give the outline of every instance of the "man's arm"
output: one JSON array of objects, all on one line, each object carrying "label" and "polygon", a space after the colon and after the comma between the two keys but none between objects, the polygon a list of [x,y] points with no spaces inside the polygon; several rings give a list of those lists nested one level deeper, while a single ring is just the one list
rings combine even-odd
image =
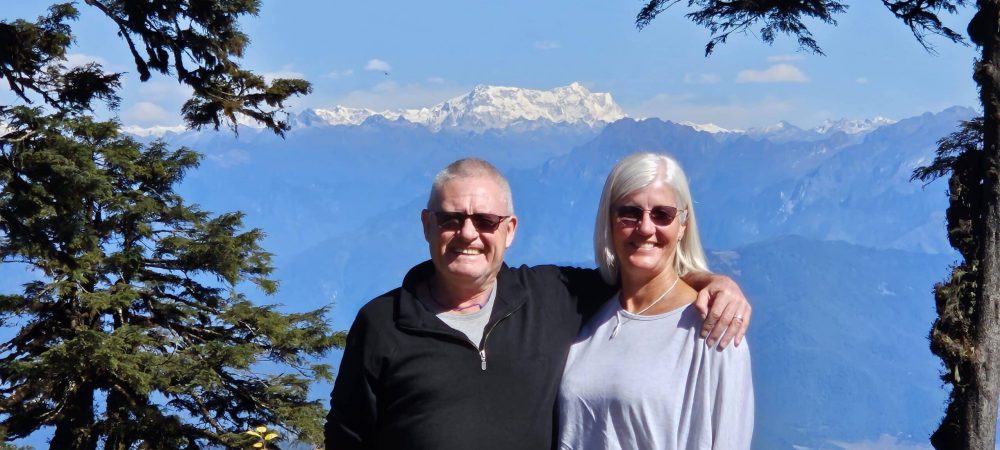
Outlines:
[{"label": "man's arm", "polygon": [[713,346],[717,340],[720,348],[724,348],[731,342],[735,340],[735,345],[739,346],[748,328],[752,311],[751,305],[747,300],[738,285],[729,277],[708,272],[691,272],[682,277],[685,282],[699,292],[695,305],[703,320],[702,337],[708,337],[708,345]]},{"label": "man's arm", "polygon": [[588,269],[565,266],[558,266],[561,280],[570,293],[570,298],[576,302],[576,310],[582,314],[584,323],[618,290],[618,286],[610,285],[605,282],[597,269]]},{"label": "man's arm", "polygon": [[347,338],[345,349],[331,396],[331,406],[325,426],[325,449],[330,450],[355,450],[374,448],[372,438],[376,421],[376,399],[371,384],[370,371],[364,364],[365,357],[364,338],[366,326],[360,314],[352,326]]}]

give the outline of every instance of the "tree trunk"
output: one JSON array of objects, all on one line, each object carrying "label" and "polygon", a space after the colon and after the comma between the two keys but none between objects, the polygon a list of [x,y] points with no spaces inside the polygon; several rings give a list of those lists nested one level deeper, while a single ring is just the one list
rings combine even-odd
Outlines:
[{"label": "tree trunk", "polygon": [[63,450],[67,449],[82,450],[95,450],[97,445],[96,433],[94,433],[94,386],[88,382],[81,382],[77,388],[69,395],[73,397],[66,402],[64,415],[56,424],[54,435],[50,443],[50,450]]},{"label": "tree trunk", "polygon": [[133,447],[132,431],[129,422],[129,416],[125,400],[122,394],[112,388],[108,394],[107,401],[105,425],[102,431],[106,436],[103,450],[127,450]]},{"label": "tree trunk", "polygon": [[982,47],[982,57],[976,66],[974,78],[979,85],[984,112],[984,148],[987,165],[984,228],[981,240],[979,284],[977,300],[973,311],[971,333],[974,346],[971,359],[972,370],[964,403],[966,422],[963,432],[968,440],[968,450],[994,450],[1000,387],[1000,183],[998,177],[1000,166],[1000,65],[1000,32],[996,29],[1000,21],[1000,0],[978,0],[979,10],[969,26],[970,37]]}]

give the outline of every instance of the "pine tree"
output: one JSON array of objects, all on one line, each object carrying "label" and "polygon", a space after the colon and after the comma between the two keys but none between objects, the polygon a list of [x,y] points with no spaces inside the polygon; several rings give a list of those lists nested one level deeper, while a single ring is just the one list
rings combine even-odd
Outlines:
[{"label": "pine tree", "polygon": [[[0,252],[3,261],[29,265],[38,279],[25,285],[22,293],[0,296],[0,316],[5,326],[20,325],[17,335],[0,346],[0,430],[10,438],[25,437],[43,426],[55,426],[52,449],[107,449],[235,447],[252,439],[243,432],[261,424],[277,424],[308,442],[321,443],[322,403],[307,398],[309,384],[316,378],[329,378],[329,368],[309,361],[337,343],[326,324],[323,310],[287,315],[273,306],[257,306],[243,293],[254,286],[268,295],[276,291],[269,254],[260,248],[261,230],[243,230],[241,213],[213,215],[187,203],[173,190],[187,171],[197,167],[199,156],[188,149],[168,150],[162,141],[144,146],[120,134],[115,122],[96,122],[85,117],[46,116],[29,107],[12,108],[8,133],[0,141]],[[294,368],[290,373],[262,375],[261,361]]]},{"label": "pine tree", "polygon": [[[948,232],[950,241],[964,259],[953,268],[950,279],[934,287],[939,316],[931,333],[933,352],[942,358],[946,370],[941,378],[952,386],[948,408],[939,428],[930,440],[937,449],[970,449],[991,450],[995,449],[1000,375],[1000,28],[1000,0],[976,0],[976,12],[967,28],[969,38],[982,52],[975,64],[973,76],[979,87],[983,119],[962,124],[962,129],[939,142],[939,156],[932,165],[917,171],[916,178],[927,180],[952,172],[949,182]],[[760,38],[771,44],[780,33],[794,36],[802,49],[819,54],[823,52],[802,19],[813,19],[836,26],[835,15],[847,12],[848,4],[832,0],[688,0],[687,5],[695,9],[685,16],[710,30],[712,36],[705,49],[707,55],[735,32],[743,32],[760,23]],[[943,25],[938,13],[956,13],[959,8],[972,5],[972,0],[881,0],[890,12],[908,26],[919,43],[929,51],[934,51],[927,37],[937,35],[953,42],[965,42],[960,34]],[[637,16],[636,25],[641,29],[666,10],[677,4],[678,0],[648,0]]]},{"label": "pine tree", "polygon": [[[212,214],[184,201],[174,190],[187,171],[196,169],[201,156],[186,148],[171,150],[162,142],[143,145],[120,133],[118,122],[98,122],[87,115],[100,103],[116,109],[122,74],[106,72],[98,63],[68,69],[64,56],[75,39],[70,24],[79,14],[74,3],[57,3],[36,20],[0,20],[0,76],[21,103],[0,106],[0,263],[27,266],[33,278],[20,292],[0,294],[0,324],[17,333],[0,346],[0,438],[5,441],[24,437],[43,427],[53,427],[51,449],[148,449],[245,448],[258,442],[249,432],[265,425],[312,444],[322,442],[323,403],[307,399],[309,387],[315,379],[330,379],[329,367],[314,362],[330,348],[343,345],[343,334],[329,332],[324,309],[289,315],[274,305],[260,306],[250,293],[274,294],[270,255],[259,246],[262,231],[243,227],[241,213]],[[256,120],[281,136],[289,127],[279,116],[288,97],[310,92],[306,80],[267,81],[240,66],[239,59],[250,39],[238,29],[238,17],[258,13],[258,0],[84,0],[118,26],[119,37],[132,54],[141,82],[157,73],[173,76],[194,92],[181,111],[190,128],[235,126],[239,117]]]},{"label": "pine tree", "polygon": [[964,259],[953,267],[950,278],[935,285],[935,298],[938,315],[930,334],[932,352],[941,358],[946,369],[941,378],[952,387],[945,418],[937,431],[930,438],[936,448],[962,448],[962,424],[968,422],[968,409],[961,407],[968,394],[968,381],[962,378],[973,372],[972,351],[975,347],[971,327],[976,301],[977,272],[980,265],[978,251],[985,222],[984,210],[976,207],[984,203],[986,170],[983,148],[983,117],[962,123],[962,128],[939,141],[937,155],[930,165],[915,169],[912,179],[929,182],[949,174],[949,194],[950,204],[946,215],[949,241]]}]

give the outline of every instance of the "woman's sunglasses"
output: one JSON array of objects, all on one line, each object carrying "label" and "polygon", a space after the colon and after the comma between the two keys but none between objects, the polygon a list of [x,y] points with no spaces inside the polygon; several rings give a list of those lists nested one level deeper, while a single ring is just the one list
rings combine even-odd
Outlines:
[{"label": "woman's sunglasses", "polygon": [[615,210],[617,219],[620,224],[625,227],[631,228],[639,226],[645,213],[648,212],[651,220],[655,226],[669,226],[679,214],[684,212],[684,210],[679,210],[675,207],[671,206],[656,206],[649,210],[645,210],[637,206],[620,206]]}]

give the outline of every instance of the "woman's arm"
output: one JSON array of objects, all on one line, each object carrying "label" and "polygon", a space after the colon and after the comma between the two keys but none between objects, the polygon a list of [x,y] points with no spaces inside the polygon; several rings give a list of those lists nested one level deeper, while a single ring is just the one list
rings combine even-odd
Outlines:
[{"label": "woman's arm", "polygon": [[747,344],[737,348],[732,348],[721,351],[710,348],[705,351],[712,353],[711,357],[714,368],[712,372],[712,385],[716,386],[712,410],[712,450],[750,450],[755,418],[754,411],[754,392],[751,372],[750,355]]}]

